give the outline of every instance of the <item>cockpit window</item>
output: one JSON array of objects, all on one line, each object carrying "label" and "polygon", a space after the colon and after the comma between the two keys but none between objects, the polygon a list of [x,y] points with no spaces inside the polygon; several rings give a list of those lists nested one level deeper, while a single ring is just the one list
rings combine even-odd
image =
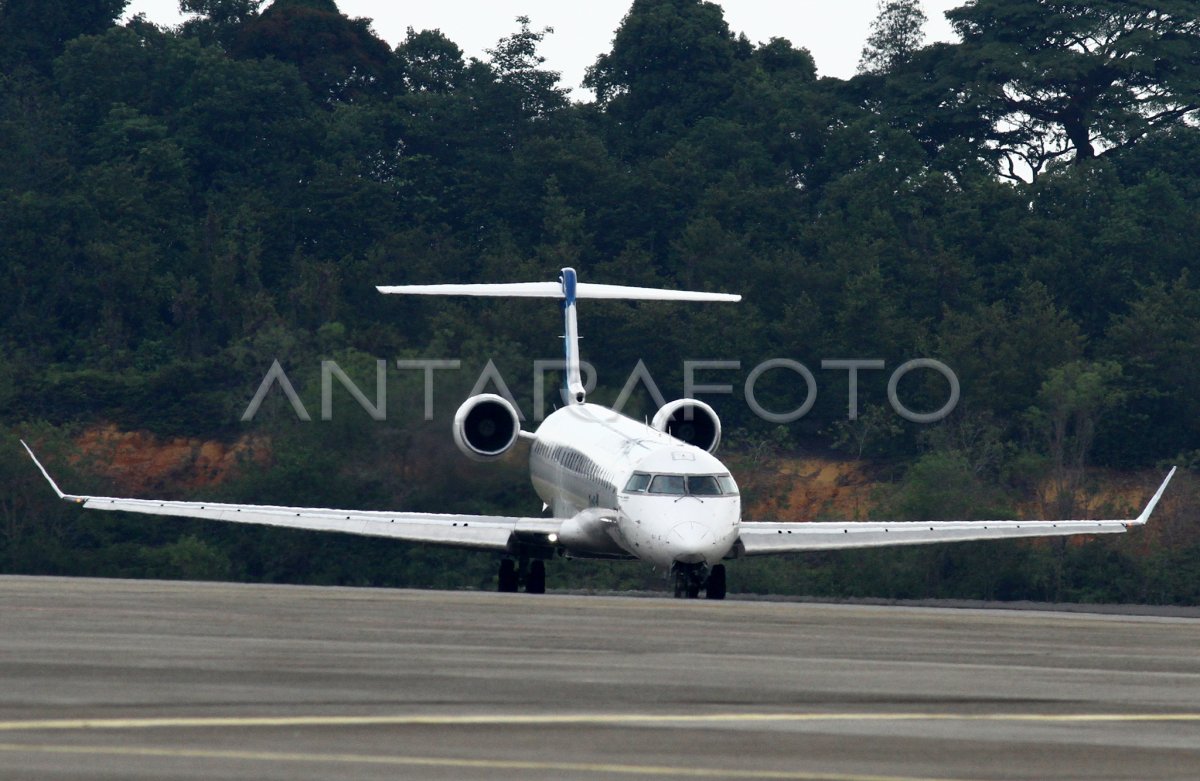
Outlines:
[{"label": "cockpit window", "polygon": [[685,478],[681,475],[655,475],[652,480],[648,491],[652,494],[685,495]]},{"label": "cockpit window", "polygon": [[644,493],[679,496],[688,495],[700,497],[715,496],[734,496],[738,494],[737,484],[729,474],[717,475],[680,475],[665,474],[653,475],[641,472],[634,472],[623,489],[624,493]]},{"label": "cockpit window", "polygon": [[634,473],[630,478],[624,489],[628,493],[641,493],[645,492],[651,480],[651,475],[644,473]]},{"label": "cockpit window", "polygon": [[687,477],[687,486],[688,494],[695,496],[716,496],[721,494],[721,489],[715,476],[706,475],[691,475]]}]

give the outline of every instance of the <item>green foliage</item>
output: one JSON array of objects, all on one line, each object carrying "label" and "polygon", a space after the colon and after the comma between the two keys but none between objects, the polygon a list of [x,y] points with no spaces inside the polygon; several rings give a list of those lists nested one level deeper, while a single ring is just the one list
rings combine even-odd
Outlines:
[{"label": "green foliage", "polygon": [[[670,139],[701,117],[708,115],[733,93],[733,64],[740,50],[724,19],[719,5],[701,0],[635,0],[615,34],[612,52],[601,55],[589,71],[583,85],[595,91],[598,101],[617,122],[630,124],[641,140],[640,149],[659,133]],[[651,149],[662,149],[657,143]]]},{"label": "green foliage", "polygon": [[1069,153],[1077,163],[1129,144],[1200,109],[1196,98],[1200,69],[1192,55],[1200,41],[1194,4],[1177,0],[1132,3],[1116,0],[1083,3],[1076,0],[977,0],[946,13],[964,43],[963,73],[977,99],[995,120],[994,137],[1004,157],[1004,174],[1016,176],[1021,165],[1035,176],[1051,162]]},{"label": "green foliage", "polygon": [[0,5],[0,40],[5,41],[0,53],[0,72],[24,65],[46,71],[54,57],[61,53],[66,43],[80,36],[96,34],[113,25],[128,4],[128,0],[4,0]]},{"label": "green foliage", "polygon": [[180,0],[179,7],[181,12],[195,15],[184,22],[180,29],[181,34],[197,38],[204,45],[219,45],[228,50],[244,24],[255,16],[264,0]]},{"label": "green foliage", "polygon": [[515,19],[520,25],[520,29],[512,35],[501,39],[494,48],[488,50],[491,65],[497,74],[500,83],[518,91],[520,104],[528,117],[544,117],[553,111],[566,106],[565,91],[557,86],[559,73],[540,69],[545,59],[536,50],[548,34],[553,34],[553,28],[546,27],[539,31],[530,30],[530,21],[528,16],[519,16]]},{"label": "green foliage", "polygon": [[871,33],[862,52],[859,67],[860,72],[884,72],[894,70],[910,62],[924,40],[923,26],[927,19],[918,0],[879,0],[878,13],[871,26]]},{"label": "green foliage", "polygon": [[925,454],[911,465],[894,494],[882,504],[881,515],[907,521],[934,520],[1004,519],[1014,517],[1013,509],[1004,506],[1004,498],[978,474],[965,454],[950,449]]},{"label": "green foliage", "polygon": [[230,53],[243,58],[272,58],[295,65],[318,101],[353,101],[371,93],[386,92],[390,86],[390,47],[372,33],[369,20],[348,18],[341,14],[333,0],[275,0],[260,14],[248,18],[241,26],[231,45]]}]

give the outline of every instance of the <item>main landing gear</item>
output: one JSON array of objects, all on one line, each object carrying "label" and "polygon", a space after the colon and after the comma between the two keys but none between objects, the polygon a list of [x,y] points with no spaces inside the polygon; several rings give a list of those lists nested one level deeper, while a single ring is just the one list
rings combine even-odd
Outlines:
[{"label": "main landing gear", "polygon": [[539,559],[530,560],[523,558],[519,563],[510,558],[506,558],[500,562],[498,581],[498,592],[516,593],[521,585],[525,586],[526,593],[535,594],[545,594],[545,562]]},{"label": "main landing gear", "polygon": [[710,571],[704,564],[686,564],[676,563],[673,567],[675,598],[698,599],[701,590],[705,590],[705,598],[712,600],[723,600],[726,595],[726,573],[725,566],[720,564],[713,566]]}]

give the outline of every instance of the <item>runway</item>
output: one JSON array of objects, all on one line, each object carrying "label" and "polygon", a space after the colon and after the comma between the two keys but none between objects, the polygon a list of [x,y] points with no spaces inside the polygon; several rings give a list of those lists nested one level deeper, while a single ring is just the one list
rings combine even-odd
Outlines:
[{"label": "runway", "polygon": [[0,779],[519,779],[710,778],[827,781],[989,781],[1001,779],[1200,779],[1200,619],[1184,618],[666,599],[0,577]]}]

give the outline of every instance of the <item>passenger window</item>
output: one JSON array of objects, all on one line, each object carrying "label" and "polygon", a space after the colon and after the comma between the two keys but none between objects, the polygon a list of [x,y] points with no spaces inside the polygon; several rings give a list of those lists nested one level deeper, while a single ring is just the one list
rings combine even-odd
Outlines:
[{"label": "passenger window", "polygon": [[652,481],[649,490],[650,494],[685,495],[685,478],[681,475],[656,475]]},{"label": "passenger window", "polygon": [[634,473],[629,480],[625,487],[625,492],[632,493],[644,493],[650,482],[650,475],[643,473]]},{"label": "passenger window", "polygon": [[721,490],[723,494],[732,495],[738,494],[738,489],[736,484],[731,475],[722,475],[717,477]]},{"label": "passenger window", "polygon": [[688,493],[694,496],[717,496],[721,494],[721,490],[715,477],[706,475],[702,476],[687,476],[687,487]]}]

